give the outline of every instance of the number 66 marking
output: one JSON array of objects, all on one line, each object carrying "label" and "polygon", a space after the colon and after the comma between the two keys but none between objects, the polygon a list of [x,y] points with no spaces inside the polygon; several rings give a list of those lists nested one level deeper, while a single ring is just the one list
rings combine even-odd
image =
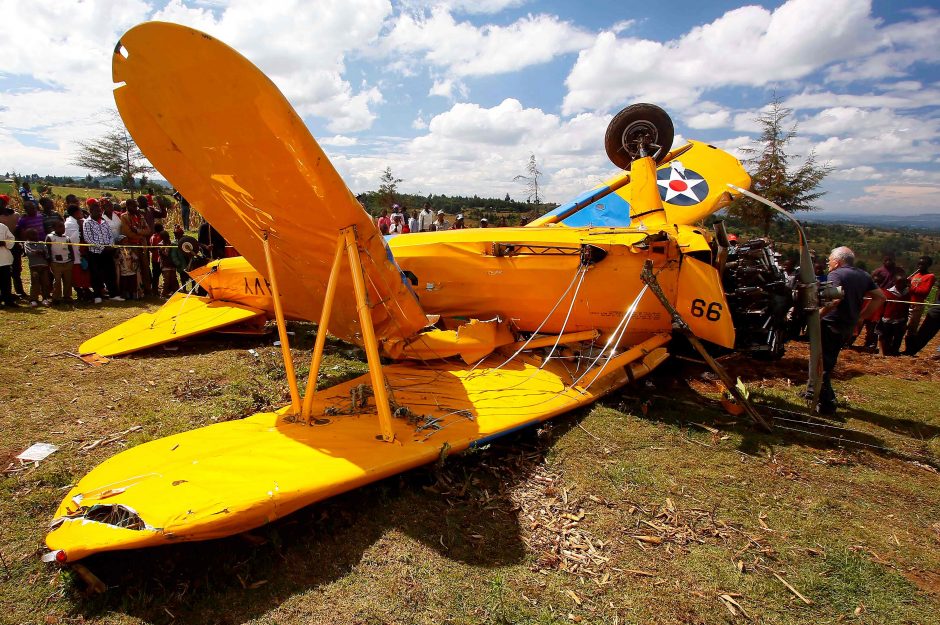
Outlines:
[{"label": "number 66 marking", "polygon": [[705,300],[701,299],[693,299],[691,306],[691,314],[695,317],[700,317],[704,316],[708,321],[716,321],[721,318],[722,304],[718,302],[713,302],[707,303],[707,309]]}]

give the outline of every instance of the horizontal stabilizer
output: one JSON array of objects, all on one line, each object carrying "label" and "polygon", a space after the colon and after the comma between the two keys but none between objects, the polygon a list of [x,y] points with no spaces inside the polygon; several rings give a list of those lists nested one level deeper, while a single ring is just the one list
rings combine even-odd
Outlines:
[{"label": "horizontal stabilizer", "polygon": [[267,315],[265,311],[248,306],[177,293],[155,312],[141,314],[83,343],[78,350],[82,354],[96,353],[103,356],[116,356],[167,343],[229,326]]},{"label": "horizontal stabilizer", "polygon": [[[657,168],[657,187],[671,224],[693,224],[726,206],[733,199],[728,183],[745,188],[750,187],[750,177],[736,157],[714,146],[696,141],[690,141],[669,154]],[[637,227],[644,217],[631,206],[633,189],[628,172],[619,172],[610,179],[530,223],[530,227],[560,223],[572,227]]]}]

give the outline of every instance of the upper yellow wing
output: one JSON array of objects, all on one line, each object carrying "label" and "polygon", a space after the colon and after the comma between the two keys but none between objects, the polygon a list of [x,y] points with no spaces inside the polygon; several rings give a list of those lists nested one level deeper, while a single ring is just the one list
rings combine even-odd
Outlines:
[{"label": "upper yellow wing", "polygon": [[[350,226],[357,231],[375,332],[380,338],[408,337],[426,325],[426,317],[370,217],[354,197],[302,121],[275,85],[259,70],[236,51],[204,33],[174,24],[151,22],[134,27],[124,35],[114,51],[112,68],[117,106],[130,133],[147,158],[252,265],[268,276],[261,237],[268,234],[285,312],[290,317],[318,321],[339,231]],[[331,333],[346,340],[362,342],[349,271],[342,271],[329,327]]]}]

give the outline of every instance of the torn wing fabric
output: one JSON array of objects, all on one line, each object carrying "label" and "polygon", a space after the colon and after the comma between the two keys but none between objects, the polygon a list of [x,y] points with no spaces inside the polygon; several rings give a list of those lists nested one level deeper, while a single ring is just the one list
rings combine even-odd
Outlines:
[{"label": "torn wing fabric", "polygon": [[[114,53],[112,68],[117,106],[131,135],[148,159],[252,265],[270,279],[261,238],[267,233],[286,317],[318,321],[339,233],[343,228],[356,228],[373,322],[378,338],[408,338],[427,323],[419,303],[391,257],[370,216],[365,212],[280,91],[262,72],[234,50],[204,33],[179,25],[154,22],[139,25],[126,33]],[[346,340],[362,343],[350,271],[342,268],[328,330]]]}]

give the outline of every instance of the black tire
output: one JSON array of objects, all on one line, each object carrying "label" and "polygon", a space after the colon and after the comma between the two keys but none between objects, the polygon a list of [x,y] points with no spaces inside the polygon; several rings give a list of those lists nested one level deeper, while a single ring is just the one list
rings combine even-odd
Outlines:
[{"label": "black tire", "polygon": [[628,169],[633,160],[641,156],[641,151],[654,158],[658,165],[665,157],[671,148],[674,137],[674,127],[671,119],[665,110],[655,105],[646,103],[639,103],[628,106],[615,115],[608,126],[605,136],[605,149],[611,162],[622,169]]},{"label": "black tire", "polygon": [[190,257],[198,254],[201,248],[197,240],[190,236],[183,236],[177,243],[178,249],[188,257]]}]

